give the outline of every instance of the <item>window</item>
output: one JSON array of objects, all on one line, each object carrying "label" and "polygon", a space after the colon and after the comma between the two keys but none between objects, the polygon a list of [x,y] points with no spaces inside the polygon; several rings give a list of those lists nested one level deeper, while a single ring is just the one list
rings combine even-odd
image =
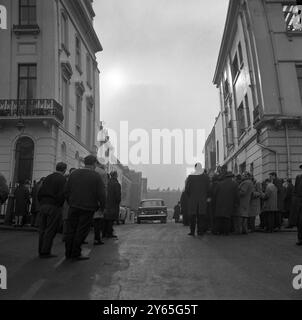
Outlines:
[{"label": "window", "polygon": [[233,82],[235,82],[240,71],[238,61],[237,53],[236,53],[232,63],[232,72]]},{"label": "window", "polygon": [[297,73],[298,83],[300,91],[301,101],[302,104],[302,65],[296,67]]},{"label": "window", "polygon": [[23,99],[27,100],[34,99],[36,98],[36,94],[37,74],[37,68],[35,64],[20,64],[18,70],[18,99]]},{"label": "window", "polygon": [[93,106],[88,101],[87,103],[87,109],[86,126],[86,144],[90,149],[92,146],[92,138],[93,120]]},{"label": "window", "polygon": [[242,47],[240,42],[239,41],[238,47],[239,61],[240,65],[240,69],[242,68],[244,64],[243,57]]},{"label": "window", "polygon": [[234,145],[234,138],[232,122],[231,120],[227,123],[226,132],[226,143],[228,147],[230,147]]},{"label": "window", "polygon": [[[68,43],[68,19],[65,13],[62,13],[61,18],[61,42],[62,46],[65,51],[68,51],[69,46]],[[69,52],[68,53],[69,55]]]},{"label": "window", "polygon": [[36,0],[19,0],[19,24],[22,25],[34,25],[37,23],[36,18]]},{"label": "window", "polygon": [[78,70],[81,74],[81,43],[79,38],[77,36],[76,39],[76,66]]},{"label": "window", "polygon": [[69,124],[69,82],[63,75],[62,80],[62,100],[64,116],[64,125],[67,130],[70,128],[68,128]]},{"label": "window", "polygon": [[237,117],[238,124],[238,128],[239,136],[241,136],[245,131],[245,119],[243,103],[241,103],[237,110],[237,114],[238,118]]},{"label": "window", "polygon": [[76,130],[75,135],[77,139],[81,140],[81,130],[82,112],[82,97],[78,95],[77,94],[76,101]]},{"label": "window", "polygon": [[293,5],[284,5],[283,8],[284,19],[285,21],[287,31],[302,31],[302,6],[300,5],[295,5],[291,4]]},{"label": "window", "polygon": [[229,93],[229,82],[227,78],[224,82],[223,86],[224,98],[225,99],[228,97]]},{"label": "window", "polygon": [[248,96],[246,93],[245,98],[245,103],[246,113],[247,123],[248,129],[251,125],[251,121],[250,112],[249,103]]},{"label": "window", "polygon": [[90,88],[92,87],[92,70],[91,59],[88,54],[86,58],[86,67],[87,79],[87,83]]}]

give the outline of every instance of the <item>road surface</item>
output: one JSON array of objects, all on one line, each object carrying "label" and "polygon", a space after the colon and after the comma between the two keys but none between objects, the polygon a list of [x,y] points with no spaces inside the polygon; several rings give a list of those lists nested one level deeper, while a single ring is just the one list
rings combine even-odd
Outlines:
[{"label": "road surface", "polygon": [[302,265],[302,248],[295,246],[296,234],[292,232],[273,234],[256,233],[245,236],[218,237],[211,235],[193,238],[189,237],[187,228],[171,223],[165,225],[160,224],[124,225],[115,227],[119,240],[106,240],[106,245],[99,247],[92,247],[92,233],[89,237],[89,245],[84,246],[84,253],[90,256],[90,261],[74,262],[64,261],[64,247],[59,234],[56,238],[53,253],[60,255],[53,260],[38,260],[37,255],[37,234],[28,232],[0,231],[0,265],[6,266],[8,273],[8,291],[0,290],[0,299],[49,300],[65,299],[104,300],[159,300],[164,299],[173,300],[228,299],[302,299],[302,290],[296,291],[292,287],[293,276],[292,271],[295,265]]}]

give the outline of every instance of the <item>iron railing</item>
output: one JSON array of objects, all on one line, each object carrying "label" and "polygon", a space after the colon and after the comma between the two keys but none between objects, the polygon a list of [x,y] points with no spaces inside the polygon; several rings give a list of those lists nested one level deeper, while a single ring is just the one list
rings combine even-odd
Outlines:
[{"label": "iron railing", "polygon": [[57,102],[53,99],[41,99],[21,100],[15,99],[7,100],[0,100],[0,118],[3,117],[53,117],[57,118],[62,123],[64,119],[63,111],[63,107]]}]

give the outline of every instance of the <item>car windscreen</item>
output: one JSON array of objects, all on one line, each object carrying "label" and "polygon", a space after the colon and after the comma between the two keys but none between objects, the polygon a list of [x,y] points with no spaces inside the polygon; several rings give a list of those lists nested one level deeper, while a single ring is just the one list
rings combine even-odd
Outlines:
[{"label": "car windscreen", "polygon": [[149,207],[147,208],[152,207],[160,207],[164,206],[164,205],[163,201],[159,200],[148,200],[150,201],[145,201],[141,203],[141,207],[145,208]]}]

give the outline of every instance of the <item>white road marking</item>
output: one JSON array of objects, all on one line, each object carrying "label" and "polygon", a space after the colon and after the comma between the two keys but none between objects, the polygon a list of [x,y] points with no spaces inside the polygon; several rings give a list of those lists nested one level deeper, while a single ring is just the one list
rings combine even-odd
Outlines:
[{"label": "white road marking", "polygon": [[31,286],[26,292],[26,293],[22,295],[21,300],[31,300],[36,294],[45,283],[46,281],[46,279],[40,279]]}]

